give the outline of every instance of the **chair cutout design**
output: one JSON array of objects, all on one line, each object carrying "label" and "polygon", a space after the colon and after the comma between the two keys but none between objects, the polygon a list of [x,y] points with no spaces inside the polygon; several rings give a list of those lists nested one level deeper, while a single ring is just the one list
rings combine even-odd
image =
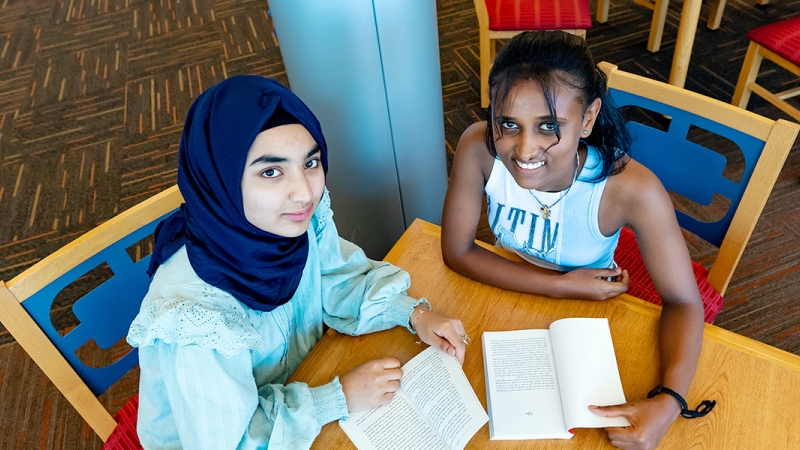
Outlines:
[{"label": "chair cutout design", "polygon": [[[599,65],[607,75],[610,93],[619,107],[637,106],[671,118],[669,126],[665,131],[636,122],[629,122],[628,127],[634,137],[631,156],[654,172],[668,190],[681,195],[700,205],[708,205],[716,195],[729,199],[730,205],[721,218],[713,222],[705,222],[676,209],[676,213],[680,226],[717,247],[718,252],[707,277],[707,282],[722,296],[726,291],[730,280],[788,154],[800,129],[800,125],[783,120],[775,121],[684,89],[618,70],[616,66],[604,62]],[[745,168],[738,184],[722,175],[727,162],[723,155],[688,140],[687,135],[692,127],[697,127],[728,139],[737,145],[743,153]]]},{"label": "chair cutout design", "polygon": [[800,95],[800,87],[777,93],[773,93],[757,83],[756,80],[763,58],[770,60],[800,78],[800,16],[771,24],[753,29],[747,35],[750,40],[748,49],[732,100],[732,104],[746,109],[751,93],[757,94],[792,117],[796,121],[800,122],[800,110],[784,100]]},{"label": "chair cutout design", "polygon": [[482,108],[487,108],[489,104],[488,81],[489,73],[496,56],[496,39],[509,39],[525,31],[562,30],[585,38],[587,29],[591,27],[591,15],[588,0],[474,0],[479,28],[480,88]]},{"label": "chair cutout design", "polygon": [[[97,397],[138,364],[138,352],[134,349],[107,367],[95,368],[88,366],[75,353],[81,346],[93,340],[101,349],[109,348],[125,337],[147,291],[151,279],[146,273],[150,259],[149,255],[134,263],[126,250],[153,233],[158,222],[174,211],[183,201],[179,190],[174,186],[113,218],[47,257],[6,283],[0,282],[0,321],[104,442],[105,442],[118,424]],[[50,321],[50,309],[60,290],[104,262],[111,268],[113,276],[74,303],[73,312],[81,323],[62,337]]]}]

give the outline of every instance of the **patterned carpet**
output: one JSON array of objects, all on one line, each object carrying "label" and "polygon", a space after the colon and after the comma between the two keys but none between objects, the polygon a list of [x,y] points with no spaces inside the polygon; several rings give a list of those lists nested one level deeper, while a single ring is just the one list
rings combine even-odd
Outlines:
[{"label": "patterned carpet", "polygon": [[[214,83],[234,74],[252,73],[287,80],[264,0],[0,0],[0,218],[0,279],[7,280],[96,225],[175,183],[176,157],[183,118],[194,97]],[[716,325],[800,355],[800,264],[800,143],[790,155],[734,277]],[[1,327],[0,379],[0,448],[99,449],[100,441]],[[800,0],[775,0],[762,7],[749,0],[730,0],[719,31],[705,29],[709,3],[703,5],[686,88],[725,101],[730,101],[747,46],[746,30],[799,14]],[[477,22],[471,0],[437,0],[447,153],[450,159],[462,130],[485,114],[479,105]],[[596,59],[616,63],[621,69],[661,80],[668,78],[682,3],[671,2],[661,52],[647,53],[646,43],[652,12],[627,0],[612,2],[608,23],[592,27],[586,36]],[[107,405],[115,411],[136,388],[136,374],[132,374],[103,397]],[[800,85],[800,81],[765,61],[770,77],[765,86],[782,90]],[[68,297],[53,307],[52,317],[59,328],[75,325]],[[748,108],[770,118],[789,118],[754,95]],[[708,264],[714,252],[710,247],[690,241],[693,258]],[[489,239],[486,228],[480,229],[478,238]]]}]

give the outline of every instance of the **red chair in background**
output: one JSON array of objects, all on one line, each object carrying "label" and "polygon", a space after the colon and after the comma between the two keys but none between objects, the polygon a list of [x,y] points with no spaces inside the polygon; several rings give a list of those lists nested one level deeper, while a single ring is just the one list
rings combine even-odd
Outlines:
[{"label": "red chair in background", "polygon": [[591,15],[588,0],[474,0],[479,25],[480,81],[481,105],[484,109],[489,106],[488,80],[490,70],[496,55],[496,39],[509,39],[524,31],[559,30],[572,33],[585,38],[587,29],[591,27]]},{"label": "red chair in background", "polygon": [[750,40],[748,49],[733,97],[732,104],[746,109],[751,93],[757,94],[792,117],[796,121],[800,122],[800,110],[784,100],[800,95],[800,87],[777,93],[773,93],[756,82],[761,63],[764,57],[800,78],[800,16],[771,24],[753,29],[747,35]]}]

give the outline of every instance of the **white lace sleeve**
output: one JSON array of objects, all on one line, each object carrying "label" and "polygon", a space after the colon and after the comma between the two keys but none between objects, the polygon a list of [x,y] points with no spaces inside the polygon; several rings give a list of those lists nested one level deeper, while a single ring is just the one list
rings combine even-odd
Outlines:
[{"label": "white lace sleeve", "polygon": [[203,282],[193,271],[186,255],[185,249],[181,249],[160,267],[154,277],[141,309],[130,328],[127,340],[134,347],[150,346],[158,339],[168,344],[193,345],[215,350],[226,357],[230,357],[244,350],[264,350],[267,345],[250,322],[245,308],[229,294]]}]

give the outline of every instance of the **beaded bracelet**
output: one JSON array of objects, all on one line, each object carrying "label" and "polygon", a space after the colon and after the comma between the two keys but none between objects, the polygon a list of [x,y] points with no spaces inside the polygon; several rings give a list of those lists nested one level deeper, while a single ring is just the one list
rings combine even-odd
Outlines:
[{"label": "beaded bracelet", "polygon": [[647,397],[651,398],[661,393],[667,394],[673,397],[681,405],[681,416],[688,419],[703,417],[709,413],[716,405],[716,400],[703,400],[699,406],[694,410],[690,410],[684,398],[674,390],[665,387],[661,385],[658,385],[648,393]]},{"label": "beaded bracelet", "polygon": [[422,307],[413,311],[409,321],[412,330],[416,332],[416,325],[419,317],[428,312],[432,310],[425,305],[421,305]]}]

